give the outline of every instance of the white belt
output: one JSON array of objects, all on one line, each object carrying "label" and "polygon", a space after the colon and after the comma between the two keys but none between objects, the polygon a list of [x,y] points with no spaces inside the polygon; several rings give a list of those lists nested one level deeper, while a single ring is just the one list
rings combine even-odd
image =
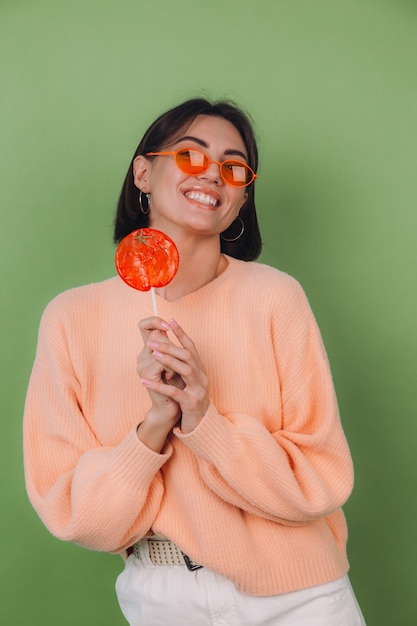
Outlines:
[{"label": "white belt", "polygon": [[145,538],[133,544],[133,553],[140,561],[141,557],[141,550],[144,547],[148,549],[150,558],[153,564],[158,565],[165,565],[169,566],[178,565],[186,566],[190,572],[203,567],[203,566],[192,561],[187,555],[182,552],[176,544],[167,539]]}]

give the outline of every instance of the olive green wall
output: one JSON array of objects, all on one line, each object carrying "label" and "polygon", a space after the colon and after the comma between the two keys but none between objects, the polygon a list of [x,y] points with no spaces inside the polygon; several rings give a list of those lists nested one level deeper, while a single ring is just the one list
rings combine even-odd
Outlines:
[{"label": "olive green wall", "polygon": [[257,187],[258,207],[265,243],[262,259],[296,276],[303,284],[318,318],[331,361],[343,419],[356,467],[356,489],[346,508],[350,529],[351,579],[370,626],[413,625],[417,623],[416,588],[416,342],[416,260],[417,2],[401,0],[226,0],[152,0],[0,0],[1,134],[0,203],[1,219],[1,496],[0,623],[9,625],[123,625],[112,588],[121,564],[119,557],[92,553],[54,539],[43,527],[26,499],[22,474],[21,419],[26,387],[34,355],[39,318],[45,305],[56,293],[73,286],[102,279],[114,273],[111,231],[114,206],[129,160],[145,127],[163,110],[192,95],[234,98],[254,116],[261,152],[261,166]]}]

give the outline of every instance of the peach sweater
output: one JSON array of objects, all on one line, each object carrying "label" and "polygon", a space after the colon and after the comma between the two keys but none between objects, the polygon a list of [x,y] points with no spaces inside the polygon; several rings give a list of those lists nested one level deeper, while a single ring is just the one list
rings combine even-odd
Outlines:
[{"label": "peach sweater", "polygon": [[134,291],[117,277],[62,293],[47,306],[41,323],[37,353],[27,396],[24,425],[25,472],[29,497],[39,515],[52,534],[90,549],[120,553],[151,530],[172,540],[191,558],[233,580],[241,591],[255,595],[271,595],[320,584],[344,575],[347,571],[345,518],[340,508],[350,495],[353,479],[351,458],[340,421],[329,366],[318,329],[303,291],[293,278],[269,266],[230,259],[226,272],[199,290],[173,303],[158,298],[159,315],[166,320],[175,318],[194,341],[209,375],[211,404],[199,426],[186,436],[177,428],[160,455],[150,450],[137,438],[136,428],[151,404],[136,372],[136,358],[142,344],[137,321],[152,314],[150,294]]}]

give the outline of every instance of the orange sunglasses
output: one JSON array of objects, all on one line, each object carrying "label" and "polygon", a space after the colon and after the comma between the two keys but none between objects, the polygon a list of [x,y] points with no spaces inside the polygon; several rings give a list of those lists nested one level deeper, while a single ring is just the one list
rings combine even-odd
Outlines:
[{"label": "orange sunglasses", "polygon": [[244,162],[235,160],[227,160],[223,162],[212,160],[202,151],[192,148],[185,148],[175,151],[153,152],[146,153],[146,156],[174,156],[176,164],[181,171],[189,175],[199,175],[207,171],[212,163],[216,163],[219,167],[221,178],[228,184],[235,187],[244,187],[249,185],[257,178],[257,174]]}]

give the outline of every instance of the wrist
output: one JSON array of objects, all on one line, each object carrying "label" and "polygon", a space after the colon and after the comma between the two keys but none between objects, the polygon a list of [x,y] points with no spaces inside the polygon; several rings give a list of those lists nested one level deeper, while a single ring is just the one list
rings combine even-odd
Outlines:
[{"label": "wrist", "polygon": [[137,428],[137,436],[142,443],[155,452],[160,453],[166,442],[167,437],[172,430],[173,426],[169,421],[165,423],[158,420],[150,408],[143,422],[141,422]]},{"label": "wrist", "polygon": [[193,431],[200,423],[204,416],[202,415],[198,417],[194,416],[189,416],[183,415],[181,420],[180,429],[183,434],[187,434]]}]

